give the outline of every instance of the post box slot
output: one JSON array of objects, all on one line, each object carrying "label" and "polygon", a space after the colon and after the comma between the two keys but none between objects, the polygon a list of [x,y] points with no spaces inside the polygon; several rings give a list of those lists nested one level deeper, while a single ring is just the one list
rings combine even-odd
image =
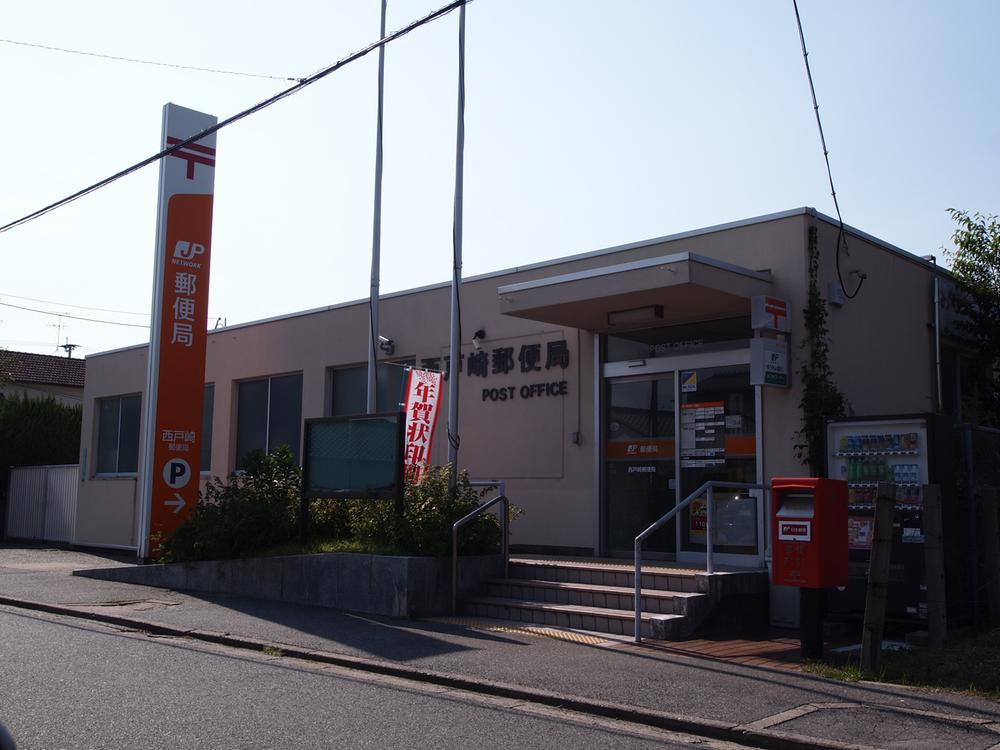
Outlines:
[{"label": "post box slot", "polygon": [[780,495],[780,506],[776,512],[776,516],[780,518],[786,517],[801,518],[812,518],[814,514],[814,496],[812,492],[787,492]]}]

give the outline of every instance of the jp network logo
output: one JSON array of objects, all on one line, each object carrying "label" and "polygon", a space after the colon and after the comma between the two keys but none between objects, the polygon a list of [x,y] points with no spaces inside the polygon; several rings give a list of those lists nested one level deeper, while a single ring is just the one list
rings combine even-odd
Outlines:
[{"label": "jp network logo", "polygon": [[176,242],[173,253],[173,257],[179,259],[189,261],[200,255],[204,254],[206,249],[204,245],[182,240]]}]

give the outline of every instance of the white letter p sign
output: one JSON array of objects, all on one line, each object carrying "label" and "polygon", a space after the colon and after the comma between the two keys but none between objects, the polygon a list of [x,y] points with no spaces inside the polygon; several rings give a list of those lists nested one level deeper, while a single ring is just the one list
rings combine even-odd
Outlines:
[{"label": "white letter p sign", "polygon": [[172,458],[166,462],[163,468],[163,479],[166,484],[173,489],[178,489],[182,488],[189,482],[191,475],[191,470],[189,465],[185,460],[178,458]]}]

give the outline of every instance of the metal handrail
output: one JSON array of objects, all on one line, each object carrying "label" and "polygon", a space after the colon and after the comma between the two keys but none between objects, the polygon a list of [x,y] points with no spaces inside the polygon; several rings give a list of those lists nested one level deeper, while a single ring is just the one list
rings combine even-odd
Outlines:
[{"label": "metal handrail", "polygon": [[696,499],[703,495],[707,496],[706,523],[706,571],[710,574],[714,573],[713,554],[712,515],[714,489],[770,490],[769,485],[710,480],[706,482],[663,516],[635,537],[634,548],[634,642],[641,643],[641,547],[644,540],[686,508]]},{"label": "metal handrail", "polygon": [[504,562],[504,577],[507,577],[509,570],[509,501],[505,492],[505,483],[501,481],[477,481],[468,483],[473,487],[498,487],[500,494],[475,509],[452,525],[452,577],[451,610],[453,616],[457,613],[458,565],[458,552],[457,537],[459,528],[498,503],[503,502],[503,511],[501,517],[502,551]]}]

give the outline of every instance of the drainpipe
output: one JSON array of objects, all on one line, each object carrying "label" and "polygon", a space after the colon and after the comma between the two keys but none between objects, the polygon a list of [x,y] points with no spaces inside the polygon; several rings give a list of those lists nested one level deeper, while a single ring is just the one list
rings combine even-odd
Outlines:
[{"label": "drainpipe", "polygon": [[939,276],[935,273],[934,280],[934,319],[935,341],[935,353],[937,412],[940,413],[943,408],[941,364],[941,356],[940,307],[940,281]]}]

